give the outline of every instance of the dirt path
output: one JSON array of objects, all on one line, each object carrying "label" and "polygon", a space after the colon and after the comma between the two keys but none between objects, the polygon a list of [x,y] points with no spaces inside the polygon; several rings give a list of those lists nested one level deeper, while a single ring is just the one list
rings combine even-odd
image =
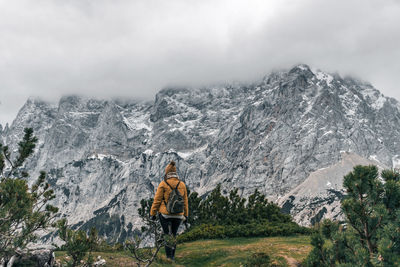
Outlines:
[{"label": "dirt path", "polygon": [[300,266],[300,263],[293,258],[289,257],[285,255],[282,255],[282,257],[284,257],[287,262],[289,267],[296,267]]}]

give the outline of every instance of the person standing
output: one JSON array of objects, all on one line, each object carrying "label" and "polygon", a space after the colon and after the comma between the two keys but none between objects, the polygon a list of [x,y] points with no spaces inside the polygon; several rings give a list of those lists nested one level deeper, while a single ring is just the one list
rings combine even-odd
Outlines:
[{"label": "person standing", "polygon": [[[188,207],[188,199],[186,185],[179,179],[176,168],[176,163],[172,161],[166,166],[164,180],[159,185],[155,194],[150,213],[151,219],[156,220],[156,216],[158,212],[160,222],[164,233],[165,234],[171,234],[175,237],[181,222],[187,219],[189,210]],[[167,244],[165,250],[167,258],[174,260],[175,255],[176,245],[172,247]]]}]

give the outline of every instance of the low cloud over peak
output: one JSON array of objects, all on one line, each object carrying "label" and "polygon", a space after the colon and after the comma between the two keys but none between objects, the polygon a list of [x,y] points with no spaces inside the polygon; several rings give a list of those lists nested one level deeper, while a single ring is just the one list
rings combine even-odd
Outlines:
[{"label": "low cloud over peak", "polygon": [[0,1],[0,107],[0,123],[11,121],[22,104],[31,95],[54,101],[65,94],[83,94],[96,97],[122,97],[151,99],[158,90],[171,84],[197,86],[213,83],[257,79],[275,68],[288,68],[298,63],[305,63],[329,72],[354,75],[370,82],[385,94],[400,99],[399,85],[400,55],[399,45],[400,5],[398,1],[373,1],[350,0],[345,2],[308,0],[298,1],[287,0],[273,1],[165,1],[158,0],[140,1],[81,0],[61,1],[42,0],[34,1]]}]

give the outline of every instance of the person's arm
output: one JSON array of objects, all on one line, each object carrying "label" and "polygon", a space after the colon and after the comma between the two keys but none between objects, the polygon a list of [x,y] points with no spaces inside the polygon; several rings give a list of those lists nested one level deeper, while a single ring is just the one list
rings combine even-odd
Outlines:
[{"label": "person's arm", "polygon": [[184,216],[187,217],[188,217],[189,210],[188,203],[188,198],[186,186],[185,184],[184,193]]},{"label": "person's arm", "polygon": [[159,210],[159,208],[163,200],[164,192],[164,187],[162,186],[162,182],[161,182],[158,187],[154,198],[152,206],[150,212],[150,216],[155,216]]}]

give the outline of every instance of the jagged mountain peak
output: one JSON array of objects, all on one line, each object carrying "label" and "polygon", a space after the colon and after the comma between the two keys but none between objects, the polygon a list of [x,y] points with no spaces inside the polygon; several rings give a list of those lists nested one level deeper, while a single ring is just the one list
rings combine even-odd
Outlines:
[{"label": "jagged mountain peak", "polygon": [[288,75],[298,74],[305,75],[312,75],[314,74],[310,67],[306,64],[298,64],[293,67],[288,71]]},{"label": "jagged mountain peak", "polygon": [[[16,144],[24,127],[33,127],[40,141],[30,167],[36,171],[44,169],[49,171],[49,178],[59,197],[56,201],[63,215],[70,217],[69,221],[74,224],[87,227],[91,225],[118,225],[118,233],[105,230],[105,236],[119,235],[118,239],[140,226],[137,210],[140,199],[151,196],[161,179],[165,165],[172,159],[178,163],[180,175],[190,189],[205,195],[219,183],[226,189],[237,188],[245,195],[257,189],[273,200],[281,198],[312,176],[316,180],[320,169],[334,166],[343,160],[343,150],[366,160],[374,159],[389,167],[400,166],[400,114],[397,101],[385,97],[370,84],[328,73],[300,64],[287,70],[272,72],[259,81],[245,84],[228,84],[198,88],[170,87],[160,91],[153,102],[145,102],[130,100],[97,99],[77,96],[65,96],[55,105],[35,104],[31,101],[23,107],[7,133],[3,130],[3,137]],[[306,211],[300,220],[305,224],[316,214]],[[299,205],[292,212],[299,210],[300,194],[291,205]],[[317,205],[329,205],[329,197]],[[78,215],[76,210],[85,210],[84,214]],[[331,211],[320,216],[333,216]],[[315,201],[312,196],[307,201]]]}]

